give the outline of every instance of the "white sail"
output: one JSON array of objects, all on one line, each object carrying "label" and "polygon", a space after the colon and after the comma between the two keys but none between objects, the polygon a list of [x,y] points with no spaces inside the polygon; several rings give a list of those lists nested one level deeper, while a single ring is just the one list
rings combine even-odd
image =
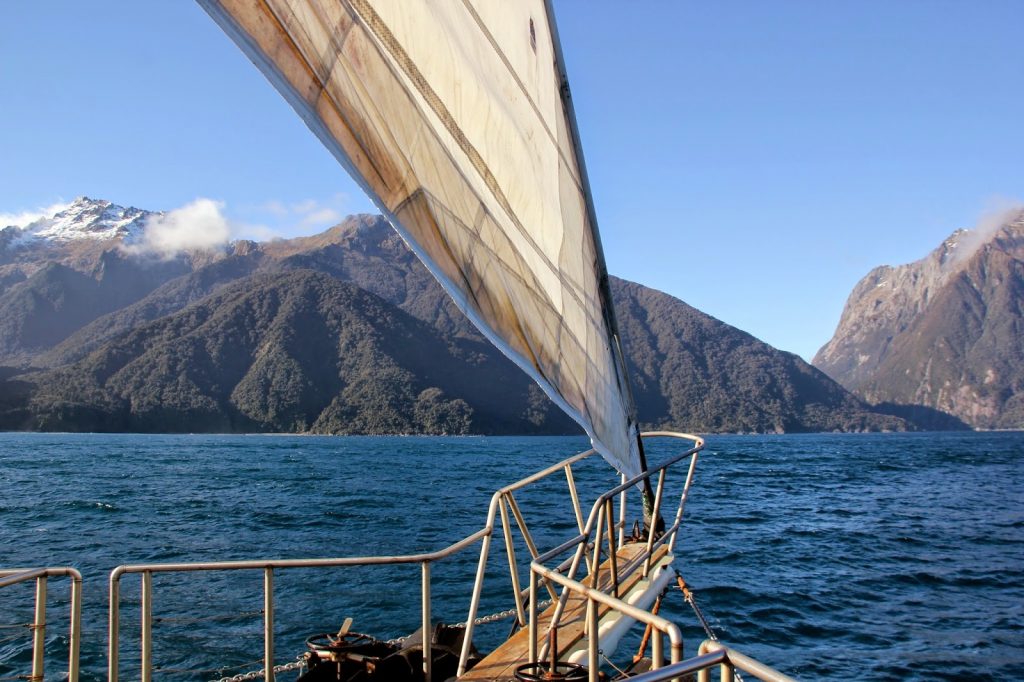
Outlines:
[{"label": "white sail", "polygon": [[640,472],[633,409],[615,333],[601,251],[591,220],[585,179],[563,90],[564,82],[548,7],[540,0],[198,0],[247,53],[369,195],[468,316],[504,352],[535,379],[548,395],[587,430],[595,447],[620,471],[632,476]]}]

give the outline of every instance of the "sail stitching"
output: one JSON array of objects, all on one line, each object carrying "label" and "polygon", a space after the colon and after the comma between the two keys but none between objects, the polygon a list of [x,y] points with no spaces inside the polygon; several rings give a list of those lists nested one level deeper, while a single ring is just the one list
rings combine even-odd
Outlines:
[{"label": "sail stitching", "polygon": [[[263,0],[263,5],[267,13],[279,27],[280,34],[286,39],[288,44],[311,75],[318,87],[320,96],[325,97],[348,131],[352,139],[359,148],[364,158],[376,174],[382,185],[387,186],[385,175],[378,166],[373,156],[362,138],[351,124],[343,109],[334,98],[332,94],[328,89],[325,81],[313,66],[313,61],[297,42],[289,35],[288,26],[304,35],[308,43],[312,43],[311,37],[298,21],[286,23],[271,3],[271,0]],[[343,41],[348,35],[347,31],[342,40],[338,41],[333,31],[326,31],[330,37],[330,43],[336,54],[341,54]],[[321,25],[327,28],[323,21],[321,13],[317,11],[317,18],[321,21]],[[294,9],[288,6],[293,18],[295,18]],[[349,14],[355,18],[350,10]]]},{"label": "sail stitching", "polygon": [[539,108],[505,54],[474,8],[468,0],[462,0],[465,7],[516,83],[525,99],[534,111],[541,126],[553,144],[559,156],[569,171],[574,183],[579,191],[583,193],[584,189],[575,171],[575,163],[566,156],[556,137],[547,124]]},{"label": "sail stitching", "polygon": [[[453,116],[375,10],[363,0],[346,0],[390,54],[417,89],[419,93],[442,122],[455,141],[480,175],[496,200],[525,240],[553,274],[558,275],[560,271],[526,230],[505,196],[495,177],[478,151],[455,120]],[[559,277],[563,285],[563,291],[573,297],[582,308],[586,307],[576,285]]]},{"label": "sail stitching", "polygon": [[[428,200],[434,209],[442,211],[450,222],[456,226],[466,235],[478,243],[482,243],[478,233],[472,229],[444,204],[436,198],[425,188],[420,187],[393,210],[396,216],[417,197],[422,196]],[[585,352],[585,346],[577,334],[563,324],[559,324],[559,335],[565,333],[581,351],[581,355],[589,368],[594,373],[600,374],[598,367],[589,354]],[[510,276],[517,280],[524,288],[535,290],[536,286],[532,288],[522,275],[517,272],[505,272],[505,276]],[[542,300],[538,297],[537,302],[557,317],[562,318],[554,307],[545,296]],[[532,357],[538,357],[528,337],[517,322],[517,328],[521,337],[530,349]],[[467,285],[465,291],[472,296],[474,301],[479,301],[464,274],[459,271]],[[484,215],[489,215],[482,201],[480,205]],[[597,319],[587,312],[588,318],[593,321]],[[542,373],[544,369],[533,363]],[[585,391],[581,385],[581,392]]]},{"label": "sail stitching", "polygon": [[[313,61],[303,48],[293,40],[289,38],[288,43],[291,48],[297,55],[308,71],[312,75],[319,87],[320,94],[329,101],[332,107],[345,122],[347,128],[373,168],[378,173],[378,177],[383,181],[383,175],[379,171],[374,163],[372,155],[367,149],[366,145],[356,133],[355,129],[350,125],[344,115],[343,108],[339,106],[329,88],[325,85],[324,80],[313,65]],[[274,8],[269,0],[264,0],[262,4],[278,26],[282,35],[288,37],[288,26],[302,33],[308,42],[312,43],[308,32],[296,22],[286,22]],[[573,296],[592,325],[600,327],[604,321],[597,318],[592,314],[588,306],[584,305],[573,284],[566,284],[565,280],[558,278],[563,284],[563,290]],[[516,223],[517,228],[521,231],[535,249],[539,248],[525,232],[512,211],[511,207],[506,205],[505,209]],[[337,40],[332,31],[326,31],[331,38],[331,44],[337,54],[341,52],[341,45]],[[321,12],[315,9],[320,4],[312,1],[310,4],[322,26],[328,28],[324,22]],[[402,201],[402,205],[415,196],[418,191],[422,190],[430,197],[430,193],[420,186]],[[557,315],[558,312],[546,296],[542,305]],[[358,20],[363,18],[358,13],[359,9],[349,6],[349,15]],[[551,269],[557,273],[558,271],[543,253],[539,252]],[[420,79],[425,87],[429,89],[429,85],[420,73]],[[396,41],[394,46],[404,54],[404,50]],[[572,335],[579,347],[584,348],[579,339]],[[526,286],[526,282],[518,275],[515,276]],[[484,212],[489,213],[485,205],[481,202]],[[398,214],[401,204],[393,210]],[[443,103],[437,97],[439,106],[444,107]],[[382,25],[383,31],[389,31],[386,27]],[[411,63],[411,59],[407,57],[415,70],[415,65]],[[588,359],[588,364],[593,365],[592,361]],[[294,18],[294,9],[290,14]],[[466,144],[472,144],[466,139]],[[531,290],[537,290],[534,286]]]}]

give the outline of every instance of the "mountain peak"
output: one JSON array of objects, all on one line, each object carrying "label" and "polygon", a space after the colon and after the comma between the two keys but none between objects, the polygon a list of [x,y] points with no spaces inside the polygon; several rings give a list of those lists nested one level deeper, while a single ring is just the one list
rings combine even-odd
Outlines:
[{"label": "mountain peak", "polygon": [[952,414],[978,428],[1019,428],[1024,422],[1020,389],[1024,366],[1018,332],[1021,322],[1020,301],[1024,291],[1024,211],[1020,207],[987,216],[972,230],[957,230],[924,258],[906,265],[876,268],[853,289],[834,336],[815,356],[814,365],[869,402],[915,405]]},{"label": "mountain peak", "polygon": [[48,217],[42,217],[21,228],[16,243],[25,244],[38,241],[64,243],[86,240],[104,241],[128,238],[141,232],[145,221],[153,213],[132,207],[124,207],[103,199],[93,199],[86,196],[80,196],[67,206]]}]

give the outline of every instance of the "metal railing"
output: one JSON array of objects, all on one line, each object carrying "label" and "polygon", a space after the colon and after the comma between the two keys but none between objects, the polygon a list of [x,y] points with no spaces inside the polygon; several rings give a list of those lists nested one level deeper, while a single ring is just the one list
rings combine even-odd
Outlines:
[{"label": "metal railing", "polygon": [[[680,662],[683,651],[681,631],[673,622],[620,600],[617,591],[616,548],[612,540],[615,523],[614,499],[620,497],[620,521],[624,519],[625,493],[656,474],[658,478],[651,518],[658,519],[660,515],[667,469],[689,456],[690,463],[672,524],[659,534],[657,523],[651,523],[647,534],[645,550],[637,557],[633,570],[638,570],[641,563],[644,578],[650,574],[654,552],[659,546],[667,544],[670,552],[674,547],[693,478],[698,454],[704,445],[704,440],[694,435],[671,432],[653,432],[644,434],[644,438],[661,437],[679,438],[693,441],[693,447],[638,475],[599,496],[595,502],[588,518],[577,536],[539,556],[535,556],[530,566],[529,663],[534,664],[547,658],[547,646],[538,652],[537,591],[538,577],[562,585],[563,589],[548,629],[548,633],[558,627],[570,594],[575,593],[586,600],[586,629],[588,633],[587,656],[590,680],[596,682],[599,669],[599,637],[598,608],[599,603],[620,614],[646,624],[652,628],[652,665],[656,670],[663,665],[662,634],[670,638],[672,664]],[[611,594],[598,589],[598,568],[601,563],[601,537],[604,526],[608,529],[611,582]],[[592,537],[594,554],[589,563],[592,584],[585,585],[574,578],[584,560]],[[561,565],[550,569],[544,564],[572,549],[576,549],[566,575]],[[622,530],[620,526],[619,545],[622,546]]]},{"label": "metal railing", "polygon": [[697,682],[710,682],[710,669],[716,666],[720,667],[719,679],[723,682],[734,682],[736,670],[740,670],[766,682],[796,682],[794,679],[780,672],[714,640],[705,640],[700,646],[696,657],[631,677],[632,682],[662,682],[697,673]]},{"label": "metal railing", "polygon": [[264,678],[269,682],[274,681],[274,571],[278,569],[299,568],[316,568],[405,564],[419,564],[421,568],[423,647],[423,669],[426,679],[430,681],[431,645],[430,629],[431,611],[430,586],[430,565],[456,553],[484,537],[487,530],[483,529],[439,551],[415,555],[283,560],[261,560],[194,563],[125,565],[114,569],[110,576],[108,682],[117,682],[119,675],[120,580],[124,574],[142,574],[141,612],[141,678],[143,682],[152,682],[152,576],[156,573],[260,570],[264,572],[263,592],[264,610]]},{"label": "metal railing", "polygon": [[33,682],[41,682],[44,678],[46,623],[46,608],[49,577],[66,576],[71,577],[68,677],[69,682],[77,682],[79,674],[79,663],[81,635],[82,577],[79,571],[71,567],[48,567],[31,569],[0,569],[0,588],[34,580],[36,585],[33,623],[29,626],[32,632],[32,670],[29,679]]},{"label": "metal railing", "polygon": [[[291,568],[353,567],[392,564],[419,564],[421,568],[421,595],[425,680],[430,681],[430,564],[454,555],[481,540],[481,549],[466,621],[466,629],[457,672],[458,677],[465,673],[471,648],[494,529],[500,515],[517,620],[520,626],[527,626],[528,617],[522,601],[529,594],[535,610],[537,584],[542,581],[553,599],[557,598],[553,586],[558,583],[578,590],[573,578],[582,561],[595,576],[600,562],[599,536],[593,533],[598,518],[602,519],[597,531],[607,528],[610,539],[618,530],[618,547],[625,541],[627,491],[646,476],[660,473],[654,509],[660,509],[665,469],[688,455],[693,457],[673,525],[657,540],[652,530],[647,542],[644,572],[650,571],[650,553],[666,542],[673,548],[696,461],[696,454],[703,446],[703,440],[695,436],[670,432],[652,432],[643,437],[674,437],[693,441],[695,446],[643,475],[627,480],[600,497],[584,523],[572,466],[596,454],[593,449],[575,455],[498,490],[492,495],[484,527],[439,551],[414,555],[282,560],[266,560],[126,565],[116,568],[110,575],[109,604],[108,681],[117,682],[119,675],[120,583],[124,574],[141,574],[141,622],[140,645],[142,682],[151,682],[153,669],[152,608],[152,576],[157,573],[256,570],[264,571],[263,597],[264,605],[264,678],[270,682],[274,681],[274,571]],[[540,555],[515,497],[516,492],[558,473],[565,475],[572,507],[580,535],[545,555]],[[537,580],[531,567],[531,587],[525,591],[520,584],[512,527],[514,520],[542,579]],[[673,637],[670,622],[609,597],[619,611],[644,622]],[[549,570],[538,564],[579,542],[581,549],[574,558],[568,578],[560,573],[566,566],[557,566],[549,577],[542,572]],[[583,555],[591,537],[598,548],[592,561]],[[619,519],[614,522],[611,499],[619,496]],[[563,590],[559,607],[563,610],[568,591]],[[606,595],[592,599],[602,601]]]}]

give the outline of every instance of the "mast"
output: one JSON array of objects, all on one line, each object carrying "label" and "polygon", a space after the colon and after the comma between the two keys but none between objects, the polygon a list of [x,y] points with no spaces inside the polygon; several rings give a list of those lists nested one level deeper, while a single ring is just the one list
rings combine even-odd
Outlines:
[{"label": "mast", "polygon": [[[628,428],[635,439],[641,470],[646,474],[648,466],[638,424],[636,406],[622,349],[621,340],[610,290],[609,277],[597,222],[596,212],[581,142],[553,7],[550,0],[544,0],[556,60],[555,66],[560,82],[559,92],[565,112],[583,190],[589,227],[595,247],[598,288],[605,323],[609,333],[609,340],[619,383],[622,389],[628,413]],[[650,524],[652,520],[654,494],[649,476],[643,479],[644,521]]]}]

